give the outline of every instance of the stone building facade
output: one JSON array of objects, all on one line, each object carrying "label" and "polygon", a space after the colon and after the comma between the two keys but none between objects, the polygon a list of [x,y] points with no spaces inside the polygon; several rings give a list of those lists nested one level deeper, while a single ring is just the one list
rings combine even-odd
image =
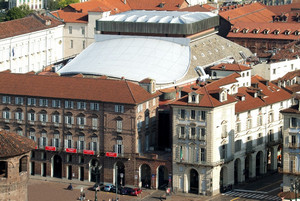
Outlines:
[{"label": "stone building facade", "polygon": [[[237,184],[254,179],[269,172],[277,171],[277,165],[282,163],[280,160],[282,148],[282,133],[283,119],[279,112],[280,110],[288,107],[292,104],[291,99],[291,94],[283,89],[256,75],[251,77],[250,69],[247,67],[238,68],[242,69],[237,72],[232,72],[231,74],[211,83],[188,86],[182,88],[178,100],[171,103],[172,113],[173,147],[173,188],[183,192],[210,195],[214,195],[224,191],[222,190],[230,185]],[[224,70],[231,70],[234,66],[238,67],[238,64],[224,64]],[[210,68],[216,71],[219,66]],[[248,75],[249,81],[246,81]]]},{"label": "stone building facade", "polygon": [[[2,112],[1,125],[3,129],[13,131],[32,139],[37,143],[36,149],[32,152],[30,166],[31,175],[60,178],[72,180],[115,183],[118,174],[118,183],[124,185],[134,185],[145,186],[147,182],[156,188],[158,184],[155,178],[160,167],[163,169],[161,174],[167,175],[160,182],[168,181],[168,175],[171,171],[171,164],[165,158],[161,159],[154,153],[157,142],[157,113],[159,92],[147,91],[139,85],[123,80],[113,80],[88,78],[33,75],[27,74],[23,75],[13,74],[5,72],[0,75],[3,79],[3,87],[1,91],[1,108]],[[96,177],[92,169],[98,164],[101,169],[100,178]],[[152,163],[146,162],[146,158],[152,159]],[[119,174],[124,173],[122,183]],[[5,86],[15,86],[13,90]],[[31,90],[26,92],[30,85]],[[12,83],[8,83],[10,79]]]}]

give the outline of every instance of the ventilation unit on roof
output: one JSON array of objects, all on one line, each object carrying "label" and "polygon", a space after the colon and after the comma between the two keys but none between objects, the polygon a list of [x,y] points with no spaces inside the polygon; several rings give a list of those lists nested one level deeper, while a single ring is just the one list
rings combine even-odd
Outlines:
[{"label": "ventilation unit on roof", "polygon": [[246,59],[247,58],[245,54],[241,51],[239,53],[243,59]]}]

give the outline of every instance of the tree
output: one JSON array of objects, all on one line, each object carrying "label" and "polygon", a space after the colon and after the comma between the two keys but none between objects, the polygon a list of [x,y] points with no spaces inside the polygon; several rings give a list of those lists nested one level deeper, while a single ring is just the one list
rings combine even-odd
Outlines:
[{"label": "tree", "polygon": [[77,0],[60,0],[58,3],[59,8],[63,8],[69,5],[70,4],[74,3],[78,3],[81,1]]},{"label": "tree", "polygon": [[49,11],[58,10],[60,8],[58,4],[59,2],[55,0],[51,0],[47,2],[47,9],[51,10]]},{"label": "tree", "polygon": [[22,5],[18,7],[14,7],[9,10],[8,11],[5,17],[6,22],[7,21],[21,18],[25,17],[31,13],[33,13],[32,9],[31,11],[28,5]]}]

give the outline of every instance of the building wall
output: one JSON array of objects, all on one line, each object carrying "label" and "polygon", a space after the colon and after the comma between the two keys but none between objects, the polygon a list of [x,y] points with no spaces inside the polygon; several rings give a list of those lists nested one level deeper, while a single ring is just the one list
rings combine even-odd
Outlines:
[{"label": "building wall", "polygon": [[[300,115],[296,113],[283,113],[284,119],[283,141],[283,167],[282,171],[283,175],[283,191],[285,192],[290,191],[292,184],[293,181],[299,177],[300,173],[300,167],[299,163],[300,157],[299,147],[300,139],[299,130],[300,120],[299,122]],[[295,126],[292,122],[292,118],[294,118],[295,122]]]},{"label": "building wall", "polygon": [[[28,200],[27,193],[27,187],[29,172],[29,153],[28,153],[18,156],[4,159],[0,159],[0,161],[6,161],[8,166],[7,169],[7,178],[0,178],[0,200],[15,200],[26,201]],[[25,157],[27,162],[27,170],[25,170],[21,172],[19,170],[19,160],[23,157]]]},{"label": "building wall", "polygon": [[63,25],[61,25],[56,27],[30,33],[7,38],[0,40],[0,69],[1,71],[9,69],[15,73],[24,73],[32,71],[41,71],[44,67],[53,63],[58,60],[63,59]]}]

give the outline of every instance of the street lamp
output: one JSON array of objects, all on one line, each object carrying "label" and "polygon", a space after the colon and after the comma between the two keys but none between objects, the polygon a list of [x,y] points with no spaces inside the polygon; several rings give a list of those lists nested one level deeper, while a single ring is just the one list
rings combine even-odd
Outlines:
[{"label": "street lamp", "polygon": [[95,175],[96,179],[95,187],[96,185],[97,187],[95,189],[95,201],[99,200],[97,198],[97,190],[99,186],[99,183],[98,178],[99,180],[100,171],[102,167],[102,165],[99,166],[97,161],[95,164],[96,165],[92,167],[92,170]]},{"label": "street lamp", "polygon": [[294,190],[295,194],[295,200],[297,201],[297,191],[299,193],[300,184],[300,180],[298,177],[294,179],[292,183],[291,181],[291,187],[292,193]]}]

